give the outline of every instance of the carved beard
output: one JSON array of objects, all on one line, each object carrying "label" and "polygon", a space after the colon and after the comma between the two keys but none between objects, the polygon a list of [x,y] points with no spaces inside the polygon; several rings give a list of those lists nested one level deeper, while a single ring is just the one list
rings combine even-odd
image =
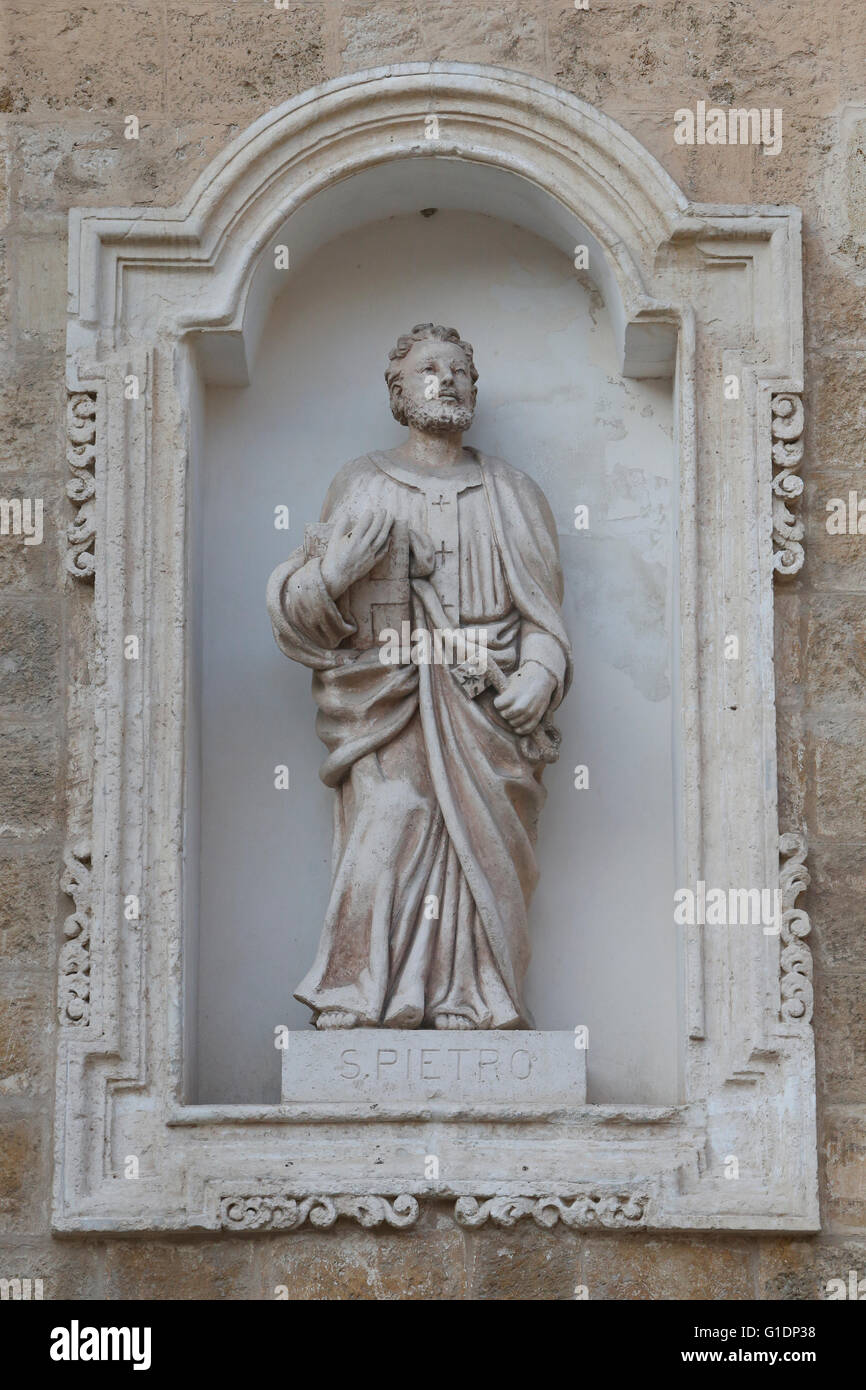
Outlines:
[{"label": "carved beard", "polygon": [[422,431],[436,434],[443,433],[463,432],[469,428],[472,422],[473,413],[471,409],[449,400],[434,398],[430,400],[414,401],[404,398],[403,405],[407,424]]}]

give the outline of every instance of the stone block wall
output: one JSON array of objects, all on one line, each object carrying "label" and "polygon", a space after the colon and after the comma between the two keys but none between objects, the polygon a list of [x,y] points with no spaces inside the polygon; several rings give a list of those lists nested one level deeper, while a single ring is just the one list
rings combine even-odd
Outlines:
[{"label": "stone block wall", "polygon": [[[0,536],[0,963],[0,1277],[43,1277],[46,1298],[271,1298],[279,1284],[297,1298],[570,1299],[582,1284],[591,1299],[819,1299],[828,1279],[866,1269],[866,536],[827,534],[827,502],[866,486],[863,453],[866,421],[866,11],[858,0],[592,0],[586,12],[559,0],[293,0],[285,10],[266,0],[4,0],[0,23],[0,493],[45,499],[44,543]],[[49,1227],[56,957],[69,904],[58,892],[65,818],[65,663],[80,626],[80,596],[64,571],[65,530],[73,514],[66,496],[64,354],[68,207],[173,203],[182,196],[215,153],[257,116],[314,83],[368,66],[428,59],[476,61],[518,68],[561,85],[620,122],[657,157],[690,198],[710,202],[798,204],[804,211],[806,346],[806,568],[776,592],[781,826],[808,830],[812,945],[815,960],[822,1234],[803,1238],[592,1234],[534,1229],[463,1231],[434,1207],[409,1232],[369,1232],[341,1223],[328,1233],[170,1239],[51,1238]],[[750,147],[688,147],[674,144],[674,109],[698,102],[782,108],[783,148],[776,157]],[[139,139],[124,138],[130,115],[138,118]]]}]

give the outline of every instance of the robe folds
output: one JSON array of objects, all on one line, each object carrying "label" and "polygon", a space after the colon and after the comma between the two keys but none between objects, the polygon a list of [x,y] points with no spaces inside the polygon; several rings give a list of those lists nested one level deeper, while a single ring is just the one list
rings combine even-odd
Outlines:
[{"label": "robe folds", "polygon": [[[320,776],[336,792],[331,892],[316,959],[294,995],[316,1013],[334,1007],[357,1013],[362,1026],[431,1027],[440,1013],[460,1014],[476,1029],[532,1027],[522,995],[529,954],[528,909],[538,873],[534,850],[544,795],[542,765],[526,759],[518,737],[493,707],[494,690],[470,699],[445,664],[382,665],[378,647],[359,652],[341,645],[357,631],[347,604],[331,598],[322,579],[319,558],[307,559],[303,545],[270,577],[267,602],[277,643],[284,654],[312,668],[317,732],[327,751]],[[561,701],[571,679],[570,645],[560,617],[562,580],[554,522],[544,495],[532,480],[502,461],[467,448],[465,469],[447,479],[400,465],[390,455],[368,454],[343,467],[329,490],[320,519],[339,525],[380,507],[442,544],[429,581],[412,581],[412,628],[450,625],[485,630],[488,651],[506,675],[530,658],[544,665],[556,680],[551,709]]]}]

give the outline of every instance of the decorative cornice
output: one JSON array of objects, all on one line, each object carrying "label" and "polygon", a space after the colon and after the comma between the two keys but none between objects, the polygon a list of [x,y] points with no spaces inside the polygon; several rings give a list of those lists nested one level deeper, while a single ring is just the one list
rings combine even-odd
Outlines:
[{"label": "decorative cornice", "polygon": [[[218,1225],[224,1230],[295,1230],[307,1223],[321,1229],[333,1226],[339,1217],[349,1218],[368,1228],[386,1224],[399,1229],[416,1225],[420,1214],[419,1198],[406,1193],[388,1197],[377,1195],[311,1195],[299,1197],[271,1192],[266,1194],[220,1196],[218,1207]],[[560,1222],[573,1230],[598,1226],[614,1229],[638,1228],[646,1223],[647,1194],[590,1191],[569,1197],[499,1196],[484,1198],[465,1196],[456,1200],[453,1213],[456,1222],[467,1228],[477,1228],[489,1222],[509,1229],[527,1216],[539,1226],[549,1230]],[[436,1200],[436,1194],[431,1194],[428,1200]]]},{"label": "decorative cornice", "polygon": [[77,507],[76,517],[66,530],[69,548],[66,559],[66,569],[77,579],[92,580],[95,572],[95,521],[94,510],[95,484],[94,470],[96,454],[96,393],[92,391],[69,391],[67,410],[67,461],[72,477],[67,483],[67,496]]},{"label": "decorative cornice", "polygon": [[809,933],[811,928],[809,916],[804,910],[795,906],[796,900],[809,886],[811,879],[805,864],[807,845],[805,836],[799,833],[788,833],[780,836],[780,856],[783,861],[780,868],[781,1008],[781,1016],[784,1021],[809,1026],[813,1011],[812,961],[811,952],[804,939]]},{"label": "decorative cornice", "polygon": [[804,526],[798,512],[804,485],[799,470],[803,457],[804,409],[800,395],[790,392],[775,394],[771,399],[772,422],[772,456],[774,472],[772,485],[773,569],[781,577],[790,577],[799,572],[804,562]]},{"label": "decorative cornice", "polygon": [[[567,180],[587,187],[580,204],[594,234],[609,239],[615,276],[639,297],[641,272],[631,253],[636,245],[649,250],[674,232],[703,230],[706,220],[690,215],[690,204],[659,162],[623,127],[569,92],[522,72],[472,63],[424,62],[379,67],[342,76],[298,95],[261,117],[218,154],[176,207],[76,208],[70,214],[70,311],[85,327],[119,321],[123,314],[121,266],[137,260],[157,269],[181,264],[194,271],[205,267],[213,284],[214,258],[229,252],[236,278],[212,323],[243,322],[248,272],[260,254],[251,232],[261,225],[265,202],[274,232],[286,218],[274,208],[302,169],[303,196],[370,166],[365,113],[376,109],[376,143],[401,158],[434,153],[424,134],[424,114],[437,111],[444,124],[441,153],[495,164],[505,122],[513,163],[559,197]],[[191,294],[186,310],[198,311]],[[264,190],[278,190],[278,195],[262,198]]]},{"label": "decorative cornice", "polygon": [[72,898],[76,910],[65,919],[64,930],[66,940],[59,953],[58,1006],[61,1025],[88,1026],[90,1019],[91,877],[91,849],[88,841],[80,841],[64,852],[64,870],[61,880],[61,891]]},{"label": "decorative cornice", "polygon": [[454,1215],[459,1224],[471,1228],[480,1227],[490,1220],[499,1227],[512,1227],[524,1217],[530,1216],[539,1227],[551,1228],[559,1222],[574,1230],[598,1226],[606,1228],[636,1228],[645,1224],[648,1197],[644,1194],[625,1193],[605,1194],[591,1192],[578,1195],[570,1199],[557,1196],[535,1197],[495,1197],[480,1201],[473,1197],[462,1197],[456,1203]]}]

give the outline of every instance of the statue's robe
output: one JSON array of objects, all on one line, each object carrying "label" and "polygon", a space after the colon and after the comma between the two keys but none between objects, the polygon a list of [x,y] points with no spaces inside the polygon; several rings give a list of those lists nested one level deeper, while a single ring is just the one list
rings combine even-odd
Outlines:
[{"label": "statue's robe", "polygon": [[[346,600],[332,601],[321,576],[321,561],[299,548],[271,576],[267,601],[277,643],[286,655],[312,668],[317,731],[328,751],[320,775],[336,792],[332,887],[318,954],[294,995],[316,1012],[337,1007],[356,1013],[364,1026],[431,1027],[438,1013],[462,1014],[478,1029],[532,1027],[521,992],[529,956],[527,910],[538,875],[535,852],[538,817],[545,796],[541,765],[526,758],[517,736],[494,709],[492,689],[471,700],[445,665],[383,665],[377,648],[359,654],[340,647],[356,630]],[[562,580],[554,521],[545,497],[533,480],[501,461],[467,449],[462,473],[445,479],[396,464],[387,454],[366,455],[345,466],[334,480],[323,507],[322,521],[357,521],[369,508],[383,508],[433,539],[439,553],[430,581],[437,594],[425,607],[425,583],[413,580],[413,626],[438,627],[427,606],[464,628],[486,629],[488,651],[507,675],[530,657],[547,668],[557,683],[549,708],[559,704],[571,678],[570,646],[561,620]]]}]

